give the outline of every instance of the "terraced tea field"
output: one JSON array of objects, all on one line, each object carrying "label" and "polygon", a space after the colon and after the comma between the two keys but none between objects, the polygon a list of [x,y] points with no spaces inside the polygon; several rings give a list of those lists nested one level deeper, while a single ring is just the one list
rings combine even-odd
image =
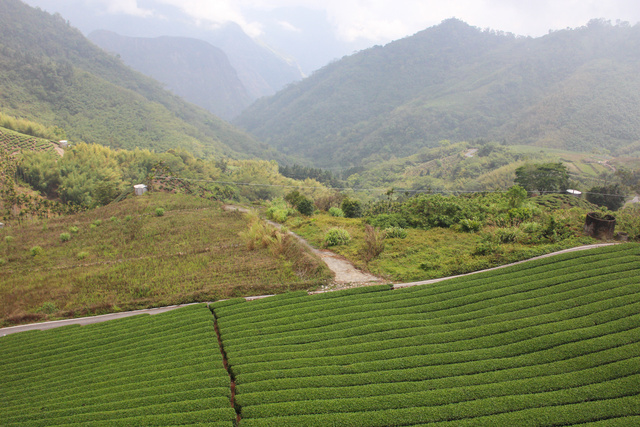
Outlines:
[{"label": "terraced tea field", "polygon": [[621,245],[538,260],[501,270],[400,290],[382,286],[311,296],[296,292],[258,301],[232,300],[213,304],[228,361],[237,384],[235,402],[242,416],[241,426],[374,426],[411,425],[435,422],[450,425],[567,425],[606,421],[608,425],[634,425],[640,421],[640,245]]},{"label": "terraced tea field", "polygon": [[235,383],[235,412],[230,404],[231,386],[216,338],[212,313],[201,304],[150,317],[140,316],[94,325],[15,334],[0,338],[0,425],[168,425],[187,424],[232,425],[239,414],[239,426],[387,426],[427,424],[509,426],[554,425],[624,426],[640,424],[640,244],[626,244],[544,258],[494,271],[399,290],[385,285],[312,295],[297,291],[259,300],[232,299],[211,304],[230,371]]},{"label": "terraced tea field", "polygon": [[144,315],[81,327],[71,326],[40,332],[26,332],[0,338],[0,407],[0,426],[44,426],[68,424],[103,425],[166,425],[204,423],[216,426],[232,426],[236,415],[230,404],[230,379],[224,368],[211,314],[203,304],[152,316]]},{"label": "terraced tea field", "polygon": [[9,153],[18,152],[23,150],[36,151],[52,151],[56,150],[52,141],[23,134],[4,128],[0,127],[0,147],[4,148]]}]

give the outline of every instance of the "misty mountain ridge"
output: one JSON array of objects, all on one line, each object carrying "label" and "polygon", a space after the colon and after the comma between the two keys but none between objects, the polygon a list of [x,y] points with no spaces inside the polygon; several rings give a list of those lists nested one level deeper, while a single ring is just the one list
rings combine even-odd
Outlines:
[{"label": "misty mountain ridge", "polygon": [[231,119],[250,104],[252,100],[224,52],[204,41],[190,38],[165,36],[155,38],[125,37],[109,31],[93,31],[88,38],[103,49],[120,57],[127,65],[165,84],[170,91],[190,102],[202,107],[224,119]]},{"label": "misty mountain ridge", "polygon": [[328,65],[301,82],[293,84],[275,95],[258,101],[233,121],[283,152],[319,167],[351,167],[376,158],[385,159],[410,155],[425,147],[434,147],[442,140],[462,141],[482,138],[513,144],[524,144],[581,151],[597,150],[610,153],[640,151],[640,118],[636,113],[640,104],[640,26],[618,25],[595,19],[582,28],[552,32],[541,38],[520,37],[495,31],[481,30],[456,19],[450,19],[409,37],[365,50]]},{"label": "misty mountain ridge", "polygon": [[276,152],[218,117],[164,90],[158,82],[124,65],[120,59],[106,53],[88,40],[59,15],[53,15],[30,7],[19,0],[2,0],[0,7],[0,111],[13,116],[26,118],[47,126],[59,126],[65,130],[69,140],[100,144],[116,148],[132,149],[136,147],[157,151],[186,150],[199,157],[212,156],[279,158]]}]

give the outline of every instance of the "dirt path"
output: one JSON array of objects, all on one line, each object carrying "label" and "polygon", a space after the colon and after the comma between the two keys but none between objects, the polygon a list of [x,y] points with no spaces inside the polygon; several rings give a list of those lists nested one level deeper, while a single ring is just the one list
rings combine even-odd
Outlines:
[{"label": "dirt path", "polygon": [[[312,247],[309,243],[300,236],[290,231],[288,233],[296,238],[306,247],[315,254],[322,259],[329,268],[335,275],[334,283],[327,288],[338,289],[369,284],[377,284],[384,283],[384,280],[376,276],[363,272],[358,269],[349,261],[343,257],[328,250],[317,249]],[[225,205],[223,208],[227,211],[235,211],[243,213],[249,213],[248,209],[232,205]],[[272,221],[266,220],[267,223],[281,230],[282,225]]]}]

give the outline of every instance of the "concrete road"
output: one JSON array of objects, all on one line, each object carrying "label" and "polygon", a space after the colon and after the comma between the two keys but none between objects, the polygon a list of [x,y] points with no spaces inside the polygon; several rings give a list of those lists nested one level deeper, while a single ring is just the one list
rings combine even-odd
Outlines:
[{"label": "concrete road", "polygon": [[143,314],[147,314],[152,315],[162,313],[192,304],[184,304],[165,307],[148,309],[125,312],[108,314],[81,318],[69,319],[54,321],[30,324],[4,328],[0,328],[0,337],[10,334],[32,330],[45,330],[68,325],[85,325],[138,315]]}]

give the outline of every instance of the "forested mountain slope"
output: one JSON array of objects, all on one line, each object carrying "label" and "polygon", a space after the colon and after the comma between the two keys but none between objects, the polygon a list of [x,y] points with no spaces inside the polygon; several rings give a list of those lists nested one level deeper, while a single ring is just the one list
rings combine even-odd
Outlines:
[{"label": "forested mountain slope", "polygon": [[165,84],[168,89],[186,100],[202,107],[224,119],[231,119],[250,104],[252,100],[224,52],[205,41],[182,37],[159,37],[155,38],[127,37],[108,31],[94,31],[87,37],[106,51],[118,56],[129,66]]},{"label": "forested mountain slope", "polygon": [[275,147],[324,167],[360,165],[365,159],[412,155],[423,147],[433,147],[441,140],[463,141],[483,138],[514,144],[526,144],[583,151],[599,150],[617,153],[640,141],[640,118],[636,113],[640,104],[640,77],[636,71],[640,63],[640,26],[612,25],[602,21],[592,21],[585,27],[554,32],[539,38],[524,38],[493,31],[482,31],[453,18],[410,37],[366,50],[329,65],[307,79],[255,104],[243,113],[235,122]]},{"label": "forested mountain slope", "polygon": [[134,71],[90,42],[78,31],[68,25],[60,15],[54,16],[26,5],[18,0],[5,0],[0,3],[0,110],[11,115],[28,118],[48,126],[56,125],[64,128],[70,140],[102,144],[119,148],[146,148],[162,151],[174,148],[184,148],[199,156],[213,155],[277,157],[266,145],[257,143],[254,139],[205,110],[190,104],[164,90],[159,83]]}]

